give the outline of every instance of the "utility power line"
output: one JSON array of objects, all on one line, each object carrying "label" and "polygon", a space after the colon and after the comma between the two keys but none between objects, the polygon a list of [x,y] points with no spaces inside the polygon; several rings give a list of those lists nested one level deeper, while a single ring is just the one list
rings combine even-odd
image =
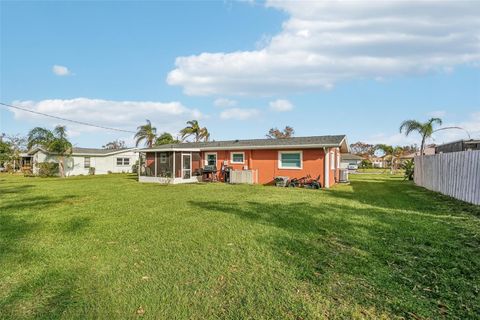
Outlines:
[{"label": "utility power line", "polygon": [[16,109],[34,114],[40,115],[56,119],[73,123],[92,127],[108,130],[122,132],[131,133],[135,134],[136,132],[128,130],[121,129],[108,127],[97,125],[90,123],[65,118],[52,115],[27,109],[22,107],[10,105],[2,102],[0,102],[0,105],[5,107],[10,108]]}]

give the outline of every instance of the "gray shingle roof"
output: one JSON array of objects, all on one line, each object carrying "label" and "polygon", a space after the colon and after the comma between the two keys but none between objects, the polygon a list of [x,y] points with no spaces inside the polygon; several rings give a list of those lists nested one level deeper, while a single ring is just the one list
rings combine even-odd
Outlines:
[{"label": "gray shingle roof", "polygon": [[72,149],[72,153],[75,154],[105,154],[110,153],[117,150],[106,149],[94,148],[87,148],[73,147]]},{"label": "gray shingle roof", "polygon": [[113,149],[109,149],[91,148],[87,148],[73,147],[72,150],[72,154],[84,154],[101,155],[105,155],[115,153],[119,153],[131,150],[134,148]]},{"label": "gray shingle roof", "polygon": [[243,148],[268,147],[297,146],[301,146],[312,145],[320,147],[325,146],[340,146],[346,137],[345,135],[330,135],[326,136],[295,137],[282,139],[261,139],[239,140],[219,141],[201,142],[195,143],[195,142],[172,144],[163,145],[151,148],[141,149],[145,151],[150,149],[155,150],[182,149],[208,149],[212,148],[219,149]]},{"label": "gray shingle roof", "polygon": [[[117,149],[115,150],[111,149],[89,148],[72,147],[72,155],[99,155],[101,156],[114,153],[120,153],[126,151],[132,150],[134,148]],[[42,148],[37,147],[31,150],[29,150],[28,154],[30,155],[34,153],[38,150],[42,150],[43,152],[48,153],[47,151],[46,151]]]},{"label": "gray shingle roof", "polygon": [[362,160],[364,159],[360,156],[353,154],[346,153],[342,153],[341,156],[341,160]]}]

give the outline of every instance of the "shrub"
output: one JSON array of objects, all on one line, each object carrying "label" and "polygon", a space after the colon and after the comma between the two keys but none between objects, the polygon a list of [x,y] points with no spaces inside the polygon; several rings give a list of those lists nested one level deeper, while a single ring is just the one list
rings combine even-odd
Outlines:
[{"label": "shrub", "polygon": [[7,163],[6,165],[5,163],[5,172],[11,173],[14,172],[14,169],[12,164],[11,163]]},{"label": "shrub", "polygon": [[91,175],[95,175],[95,167],[90,167],[89,170],[88,174]]},{"label": "shrub", "polygon": [[363,160],[362,160],[360,164],[360,168],[364,169],[368,169],[373,168],[372,162],[369,160],[365,159]]},{"label": "shrub", "polygon": [[403,163],[402,162],[401,168],[405,170],[404,176],[405,180],[413,180],[414,176],[414,161],[412,160],[408,160]]},{"label": "shrub", "polygon": [[23,175],[26,177],[32,177],[33,175],[32,169],[30,168],[27,168],[23,169]]},{"label": "shrub", "polygon": [[139,163],[138,159],[135,164],[132,165],[132,173],[138,173]]},{"label": "shrub", "polygon": [[47,177],[58,176],[59,174],[59,165],[58,163],[50,162],[40,162],[42,163],[38,163],[38,175],[41,177]]}]

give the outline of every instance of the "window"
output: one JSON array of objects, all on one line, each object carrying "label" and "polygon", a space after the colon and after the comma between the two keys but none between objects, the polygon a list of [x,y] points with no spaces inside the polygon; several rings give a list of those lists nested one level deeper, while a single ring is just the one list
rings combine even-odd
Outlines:
[{"label": "window", "polygon": [[91,158],[89,157],[84,157],[84,168],[90,168]]},{"label": "window", "polygon": [[161,154],[160,152],[160,163],[167,163],[167,153],[162,152]]},{"label": "window", "polygon": [[130,159],[128,158],[116,158],[116,162],[117,166],[128,166],[130,163]]},{"label": "window", "polygon": [[335,154],[332,152],[330,152],[330,166],[331,170],[334,170],[335,168]]},{"label": "window", "polygon": [[232,152],[231,155],[231,163],[235,163],[242,164],[244,163],[244,152]]},{"label": "window", "polygon": [[279,152],[279,163],[278,167],[281,169],[302,169],[302,152],[300,151],[283,151]]},{"label": "window", "polygon": [[217,158],[217,154],[215,153],[206,153],[206,165],[211,166],[216,166]]}]

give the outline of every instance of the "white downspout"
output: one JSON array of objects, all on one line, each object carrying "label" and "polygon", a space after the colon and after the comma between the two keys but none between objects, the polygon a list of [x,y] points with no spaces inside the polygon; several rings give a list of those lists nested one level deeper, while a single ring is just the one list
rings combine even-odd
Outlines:
[{"label": "white downspout", "polygon": [[324,160],[325,158],[324,165],[324,178],[325,176],[324,186],[325,188],[329,188],[330,187],[329,180],[329,153],[328,148],[323,147],[324,153]]},{"label": "white downspout", "polygon": [[154,166],[155,164],[154,173],[155,177],[157,177],[157,152],[154,152],[154,158],[155,156],[154,161]]}]

